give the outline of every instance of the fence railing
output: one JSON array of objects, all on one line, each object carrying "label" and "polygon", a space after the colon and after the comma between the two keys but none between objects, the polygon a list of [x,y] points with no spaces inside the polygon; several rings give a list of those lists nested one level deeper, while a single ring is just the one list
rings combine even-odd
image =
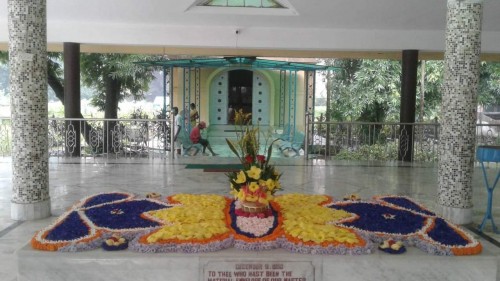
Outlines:
[{"label": "fence railing", "polygon": [[[311,122],[308,127],[312,129],[309,135],[307,154],[327,159],[350,160],[382,160],[386,161],[397,160],[411,153],[413,162],[432,162],[437,161],[440,126],[438,123],[377,123],[355,122]],[[484,124],[478,124],[476,127],[477,145],[491,145],[500,143],[500,125]]]},{"label": "fence railing", "polygon": [[[98,156],[111,157],[164,157],[170,149],[170,120],[160,119],[110,119],[88,118],[84,119],[68,118],[49,118],[48,135],[49,157],[65,157],[69,156],[86,157],[94,157]],[[11,120],[6,117],[0,120],[0,156],[9,156],[11,149]]]},{"label": "fence railing", "polygon": [[[304,148],[309,156],[342,160],[378,160],[389,161],[396,160],[403,155],[411,153],[414,162],[437,162],[439,133],[440,127],[438,123],[414,123],[410,124],[398,123],[333,122],[313,122],[307,125],[311,130],[308,134],[308,146]],[[78,156],[83,157],[128,157],[132,158],[155,157],[165,157],[170,150],[171,121],[167,119],[105,119],[89,118],[83,119],[49,118],[48,138],[49,142],[49,156],[54,157]],[[478,145],[500,145],[500,125],[486,124],[476,124],[476,139]],[[12,139],[11,134],[11,118],[0,118],[0,156],[10,156]],[[411,132],[413,139],[412,145],[408,144],[407,132]],[[75,137],[80,134],[80,138]]]}]

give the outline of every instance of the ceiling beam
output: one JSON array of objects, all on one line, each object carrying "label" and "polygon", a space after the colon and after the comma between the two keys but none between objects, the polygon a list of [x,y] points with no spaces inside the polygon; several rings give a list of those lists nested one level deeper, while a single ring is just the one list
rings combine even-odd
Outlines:
[{"label": "ceiling beam", "polygon": [[[244,56],[267,57],[313,58],[341,58],[364,59],[384,59],[401,60],[402,51],[348,51],[326,50],[289,50],[267,49],[246,49],[234,48],[230,49],[224,48],[199,48],[148,46],[132,45],[114,45],[92,44],[81,44],[81,53],[115,53],[138,54],[161,55],[167,55],[175,58],[179,57],[202,56]],[[419,51],[419,60],[443,60],[443,52],[431,52]],[[482,61],[495,61],[500,62],[500,54],[484,53],[480,55]],[[48,51],[55,52],[62,52],[63,48],[63,43],[53,43],[48,45]],[[0,51],[8,51],[8,44],[0,43]]]}]

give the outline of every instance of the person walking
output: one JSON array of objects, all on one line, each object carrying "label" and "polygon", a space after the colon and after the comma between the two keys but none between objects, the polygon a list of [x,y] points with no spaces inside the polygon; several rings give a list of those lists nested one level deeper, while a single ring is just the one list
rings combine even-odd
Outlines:
[{"label": "person walking", "polygon": [[208,141],[208,140],[202,138],[201,135],[201,130],[205,129],[206,128],[206,124],[204,121],[200,121],[200,122],[197,126],[193,127],[193,128],[190,134],[190,138],[191,140],[194,144],[199,143],[203,146],[203,155],[209,155],[205,152],[207,148],[212,154],[212,156],[217,156],[218,154],[213,151]]},{"label": "person walking", "polygon": [[199,114],[196,108],[196,107],[195,103],[191,103],[190,106],[190,118],[191,128],[194,128],[196,125],[196,123],[199,118]]},{"label": "person walking", "polygon": [[172,109],[174,116],[174,136],[173,136],[175,148],[178,155],[182,154],[181,153],[181,147],[180,140],[178,140],[178,134],[179,134],[181,129],[182,129],[181,119],[181,115],[177,114],[179,113],[178,107],[173,107]]}]

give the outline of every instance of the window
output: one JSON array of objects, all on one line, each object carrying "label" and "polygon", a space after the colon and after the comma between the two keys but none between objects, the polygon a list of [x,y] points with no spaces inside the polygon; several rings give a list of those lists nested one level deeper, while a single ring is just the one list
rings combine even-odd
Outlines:
[{"label": "window", "polygon": [[200,6],[224,7],[240,7],[261,8],[286,8],[277,1],[269,0],[210,0],[201,3]]},{"label": "window", "polygon": [[289,0],[194,0],[192,4],[185,11],[190,13],[213,14],[220,14],[243,15],[276,16],[294,16],[298,15],[297,11],[292,6],[289,2]]}]

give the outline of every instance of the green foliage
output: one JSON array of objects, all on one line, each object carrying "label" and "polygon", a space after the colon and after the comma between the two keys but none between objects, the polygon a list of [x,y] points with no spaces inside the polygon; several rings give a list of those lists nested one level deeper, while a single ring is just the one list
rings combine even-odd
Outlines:
[{"label": "green foliage", "polygon": [[247,128],[240,127],[240,131],[237,135],[237,141],[226,139],[227,144],[231,150],[239,159],[241,163],[245,165],[246,161],[244,157],[249,154],[254,160],[260,149],[259,136],[260,132],[258,127],[254,128],[246,127]]},{"label": "green foliage", "polygon": [[[374,161],[394,161],[398,160],[398,149],[397,142],[388,142],[390,143],[383,144],[363,145],[355,149],[341,149],[337,154],[333,156],[333,159],[338,160],[352,160],[367,161],[365,160]],[[430,149],[419,149],[417,147],[414,150],[414,162],[437,162],[437,151]],[[418,146],[418,144],[414,145]]]},{"label": "green foliage", "polygon": [[416,151],[414,155],[414,161],[417,162],[437,162],[438,160],[437,150],[425,149],[421,149],[423,150],[416,150]]},{"label": "green foliage", "polygon": [[3,95],[7,96],[9,92],[9,71],[7,65],[3,64],[0,64],[0,96]]},{"label": "green foliage", "polygon": [[384,144],[363,145],[358,148],[354,150],[342,149],[333,158],[337,160],[375,160],[386,161],[397,160],[398,150],[395,142],[392,143]]},{"label": "green foliage", "polygon": [[8,53],[6,52],[0,52],[0,95],[3,95],[7,96],[9,92],[9,80],[8,59]]},{"label": "green foliage", "polygon": [[62,53],[52,52],[48,53],[48,57],[47,64],[48,62],[47,73],[49,86],[48,91],[48,96],[50,101],[54,101],[54,100],[58,99],[64,104],[63,100],[64,96],[64,79],[63,64],[62,60],[63,56]]},{"label": "green foliage", "polygon": [[365,121],[380,122],[393,119],[399,115],[399,90],[401,86],[400,78],[401,68],[399,61],[381,60],[365,60],[347,59],[337,60],[325,60],[326,65],[331,65],[342,68],[341,70],[329,73],[327,77],[327,91],[332,95],[331,114],[331,120],[340,121]]},{"label": "green foliage", "polygon": [[401,69],[401,65],[399,61],[383,60],[362,60],[360,68],[357,72],[355,78],[355,82],[353,85],[353,91],[359,93],[358,98],[362,100],[358,121],[380,122],[389,121],[393,121],[397,119],[399,115],[401,82],[400,77]]},{"label": "green foliage", "polygon": [[337,60],[334,59],[330,60],[325,60],[325,64],[341,68],[339,71],[329,72],[326,77],[327,83],[326,87],[327,91],[332,97],[331,104],[332,112],[330,112],[331,120],[342,121],[350,121],[355,120],[360,113],[361,109],[360,110],[361,105],[354,101],[356,94],[354,91],[353,86],[355,79],[356,72],[360,70],[361,64],[361,60]]},{"label": "green foliage", "polygon": [[[443,72],[443,68],[444,64],[443,61],[426,61],[425,64],[424,95],[424,112],[423,120],[418,121],[430,121],[439,116],[440,111],[440,107],[442,95]],[[421,89],[421,70],[422,64],[420,64],[420,67],[417,73],[418,77],[417,78],[417,109],[416,111],[418,116],[420,113],[420,104],[422,96]]]},{"label": "green foliage", "polygon": [[12,121],[9,119],[0,119],[0,156],[7,156],[11,154],[12,142]]},{"label": "green foliage", "polygon": [[478,100],[479,104],[486,106],[489,105],[500,105],[500,63],[496,62],[491,62],[487,63],[482,61],[481,65],[480,74],[479,95]]},{"label": "green foliage", "polygon": [[[154,79],[153,69],[147,68],[134,64],[137,61],[142,61],[150,58],[149,56],[121,54],[83,54],[81,57],[81,64],[82,80],[84,85],[95,88],[96,93],[92,100],[92,104],[102,110],[106,109],[106,95],[113,93],[117,95],[117,100],[119,101],[131,96],[134,100],[140,100],[144,98],[144,91],[148,91],[149,83]],[[110,83],[115,83],[113,88]]]},{"label": "green foliage", "polygon": [[[334,121],[366,121],[370,122],[399,121],[401,81],[401,61],[380,60],[330,59],[324,60],[324,64],[338,67],[342,70],[330,73],[326,76],[327,80],[327,90],[331,95],[331,108],[330,119]],[[441,103],[444,67],[444,61],[425,61],[424,94],[421,93],[421,70],[417,70],[417,115],[421,115],[419,111],[422,95],[424,98],[424,104],[423,121],[433,120],[439,116]],[[478,100],[480,105],[495,105],[500,104],[500,63],[494,62],[481,62],[479,93]]]},{"label": "green foliage", "polygon": [[149,119],[149,115],[141,108],[136,108],[129,114],[128,118],[131,119]]}]

